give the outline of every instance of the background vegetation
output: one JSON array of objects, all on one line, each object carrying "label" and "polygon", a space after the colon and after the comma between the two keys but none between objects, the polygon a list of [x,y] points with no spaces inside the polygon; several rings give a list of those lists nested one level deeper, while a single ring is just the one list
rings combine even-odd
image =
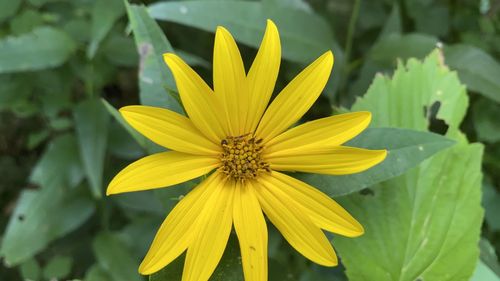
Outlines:
[{"label": "background vegetation", "polygon": [[[120,0],[0,0],[0,258],[0,280],[68,280],[103,281],[146,280],[137,274],[137,267],[163,218],[196,181],[167,189],[104,197],[105,187],[114,174],[133,160],[160,149],[125,124],[115,110],[121,106],[140,103],[180,110],[176,97],[175,83],[159,57],[163,52],[175,51],[191,64],[210,83],[214,30],[217,25],[225,25],[239,42],[245,65],[249,68],[264,30],[266,18],[276,21],[282,38],[283,60],[276,90],[280,90],[312,59],[331,48],[336,58],[333,74],[325,91],[303,121],[349,110],[369,110],[374,113],[373,128],[354,141],[360,146],[390,149],[390,156],[383,166],[358,176],[333,178],[298,175],[337,199],[364,224],[368,232],[360,239],[331,238],[343,262],[338,268],[324,268],[312,264],[289,248],[274,228],[270,229],[270,280],[475,280],[479,281],[500,280],[500,147],[500,2],[492,0],[354,0],[170,1],[146,1],[129,5]],[[222,262],[212,280],[242,280],[237,244],[233,236]],[[181,258],[150,280],[178,280],[183,263]],[[150,5],[149,13],[141,4]]]}]

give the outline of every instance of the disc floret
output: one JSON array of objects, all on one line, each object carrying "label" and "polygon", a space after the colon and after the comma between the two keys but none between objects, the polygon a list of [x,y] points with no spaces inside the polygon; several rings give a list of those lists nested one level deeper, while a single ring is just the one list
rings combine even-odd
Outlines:
[{"label": "disc floret", "polygon": [[221,171],[234,180],[243,181],[256,178],[261,172],[270,172],[269,164],[264,161],[261,156],[263,148],[262,139],[256,139],[251,133],[239,136],[229,136],[221,141],[222,150],[221,159]]}]

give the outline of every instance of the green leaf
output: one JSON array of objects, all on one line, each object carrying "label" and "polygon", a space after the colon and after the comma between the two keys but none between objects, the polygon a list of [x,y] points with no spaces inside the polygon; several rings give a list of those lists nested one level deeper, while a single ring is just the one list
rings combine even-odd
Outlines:
[{"label": "green leaf", "polygon": [[472,109],[473,113],[474,123],[474,128],[477,133],[478,139],[485,142],[489,142],[493,143],[499,141],[500,141],[500,121],[496,116],[500,110],[500,105],[493,103],[486,99],[480,99],[476,101]]},{"label": "green leaf", "polygon": [[489,227],[493,231],[500,231],[500,220],[497,218],[500,213],[500,194],[495,188],[491,182],[491,180],[486,179],[483,184],[483,205],[485,209],[485,220]]},{"label": "green leaf", "polygon": [[142,277],[138,274],[137,269],[139,265],[138,261],[132,258],[125,244],[120,239],[118,235],[109,233],[99,233],[93,241],[92,247],[93,251],[100,266],[111,276],[113,281],[121,281],[125,280],[130,281],[141,281]]},{"label": "green leaf", "polygon": [[492,100],[500,103],[500,82],[498,78],[500,75],[500,64],[492,56],[478,48],[471,46],[458,44],[460,45],[445,46],[444,51],[446,59],[446,63],[453,69],[458,71],[460,79],[466,84],[470,90],[477,92]]},{"label": "green leaf", "polygon": [[98,99],[90,99],[80,103],[74,110],[75,125],[80,149],[80,154],[86,174],[90,184],[94,197],[99,198],[102,196],[102,180],[105,156],[108,133],[109,115],[106,109]]},{"label": "green leaf", "polygon": [[29,10],[25,10],[10,21],[10,26],[12,34],[18,35],[32,31],[34,28],[43,24],[43,15],[35,10],[27,9]]},{"label": "green leaf", "polygon": [[105,54],[107,59],[118,66],[133,67],[137,66],[139,61],[137,51],[135,47],[135,44],[132,38],[126,37],[115,34],[108,40],[107,40],[103,47],[103,50]]},{"label": "green leaf", "polygon": [[145,7],[130,4],[126,4],[127,11],[137,48],[140,56],[139,71],[140,100],[141,104],[166,108],[180,113],[183,112],[179,102],[179,98],[169,94],[165,89],[176,89],[174,80],[172,75],[163,61],[162,55],[167,52],[173,52],[173,49],[169,42],[158,25],[149,15]]},{"label": "green leaf", "polygon": [[54,185],[46,186],[38,190],[31,190],[23,191],[7,227],[0,250],[0,254],[4,259],[6,265],[10,267],[22,263],[41,251],[52,241],[59,238],[76,229],[88,219],[94,211],[94,205],[92,201],[83,194],[81,189],[77,188],[69,189],[55,183]]},{"label": "green leaf", "polygon": [[152,17],[156,19],[170,21],[194,27],[211,32],[215,32],[217,26],[221,25],[229,29],[237,41],[255,47],[259,46],[265,29],[266,19],[272,19],[279,27],[283,57],[290,60],[303,63],[309,63],[327,50],[333,49],[334,42],[331,30],[327,22],[313,13],[269,1],[258,2],[250,1],[166,1],[153,4],[149,8]]},{"label": "green leaf", "polygon": [[116,21],[125,13],[124,5],[122,0],[95,0],[92,12],[91,33],[91,40],[88,46],[87,51],[87,57],[91,59],[94,57],[101,42],[109,32],[113,26]]},{"label": "green leaf", "polygon": [[4,73],[26,71],[31,71],[54,67],[56,67],[64,63],[74,51],[76,46],[73,40],[64,32],[58,29],[51,27],[39,27],[29,33],[16,37],[8,37],[0,40],[0,73]]},{"label": "green leaf", "polygon": [[32,258],[25,262],[20,265],[20,269],[21,275],[24,280],[39,280],[41,275],[41,269],[36,259]]},{"label": "green leaf", "polygon": [[73,135],[66,134],[54,139],[48,147],[41,158],[36,165],[31,173],[30,180],[31,181],[42,186],[63,185],[67,185],[70,187],[74,187],[80,183],[83,177],[82,169],[78,150],[77,141]]},{"label": "green leaf", "polygon": [[413,168],[426,159],[438,152],[453,145],[454,141],[436,134],[405,129],[389,128],[372,128],[365,131],[346,145],[371,149],[388,149],[388,157],[380,164],[364,172],[356,174],[341,176],[334,176],[314,174],[298,174],[296,177],[321,190],[326,194],[332,197],[344,195],[351,193],[400,175]]},{"label": "green leaf", "polygon": [[422,58],[435,48],[438,42],[437,38],[428,35],[415,33],[403,35],[393,33],[382,38],[374,45],[370,51],[369,56],[373,61],[387,65],[392,65],[396,58],[403,59],[408,59],[412,57]]},{"label": "green leaf", "polygon": [[66,256],[55,256],[50,259],[46,265],[43,270],[43,275],[45,279],[49,280],[58,279],[62,279],[69,275],[73,262],[73,258]]},{"label": "green leaf", "polygon": [[338,200],[365,228],[365,234],[357,239],[334,237],[334,243],[346,268],[346,273],[350,280],[468,280],[472,275],[479,256],[478,245],[483,213],[480,202],[482,146],[478,144],[468,144],[458,129],[467,108],[467,95],[455,73],[449,71],[442,63],[441,54],[437,50],[422,62],[413,59],[398,67],[392,79],[381,76],[377,77],[365,96],[353,106],[353,110],[370,110],[373,114],[373,127],[392,126],[427,131],[432,116],[430,108],[436,101],[440,104],[436,117],[448,125],[447,136],[458,141],[457,145],[434,156],[402,176],[374,186],[370,194],[351,194]]},{"label": "green leaf", "polygon": [[113,280],[105,270],[103,269],[98,265],[94,265],[90,267],[90,268],[86,273],[84,280],[85,281],[113,281]]},{"label": "green leaf", "polygon": [[21,5],[22,1],[20,0],[12,0],[10,1],[0,1],[0,23],[6,19],[15,15],[17,11]]}]

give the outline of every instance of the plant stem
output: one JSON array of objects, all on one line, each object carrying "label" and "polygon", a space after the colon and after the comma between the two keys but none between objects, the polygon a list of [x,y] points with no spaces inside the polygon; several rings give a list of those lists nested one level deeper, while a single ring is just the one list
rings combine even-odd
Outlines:
[{"label": "plant stem", "polygon": [[340,103],[340,92],[344,89],[347,82],[350,71],[350,59],[352,48],[354,34],[359,15],[360,4],[361,0],[355,0],[353,8],[349,22],[346,40],[344,49],[345,51],[344,61],[343,74],[343,78],[339,89],[339,93],[337,96],[337,102]]}]

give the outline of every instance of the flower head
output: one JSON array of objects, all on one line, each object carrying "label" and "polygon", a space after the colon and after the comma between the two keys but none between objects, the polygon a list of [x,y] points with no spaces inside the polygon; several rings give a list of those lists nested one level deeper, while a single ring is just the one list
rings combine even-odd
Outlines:
[{"label": "flower head", "polygon": [[313,104],[325,86],[333,66],[333,54],[328,51],[312,63],[287,85],[268,106],[278,74],[281,54],[279,35],[275,24],[268,20],[266,31],[257,55],[247,74],[233,36],[225,29],[219,26],[216,33],[213,67],[213,91],[180,57],[170,53],[164,55],[164,59],[174,76],[180,96],[188,117],[164,109],[145,106],[129,106],[119,109],[127,122],[149,139],[171,150],[145,157],[127,166],[109,183],[107,195],[170,186],[205,175],[209,176],[182,199],[165,219],[139,269],[142,274],[151,274],[161,269],[187,250],[183,276],[184,281],[208,280],[215,269],[224,251],[233,225],[239,240],[246,281],[267,280],[267,228],[264,214],[274,224],[291,246],[313,262],[326,266],[336,266],[337,258],[333,248],[322,230],[354,238],[363,233],[363,228],[351,215],[332,199],[310,186],[282,172],[302,172],[335,175],[349,174],[363,171],[381,162],[386,156],[386,150],[367,150],[341,145],[358,134],[368,126],[371,116],[369,112],[356,112],[327,117],[291,128]]}]

